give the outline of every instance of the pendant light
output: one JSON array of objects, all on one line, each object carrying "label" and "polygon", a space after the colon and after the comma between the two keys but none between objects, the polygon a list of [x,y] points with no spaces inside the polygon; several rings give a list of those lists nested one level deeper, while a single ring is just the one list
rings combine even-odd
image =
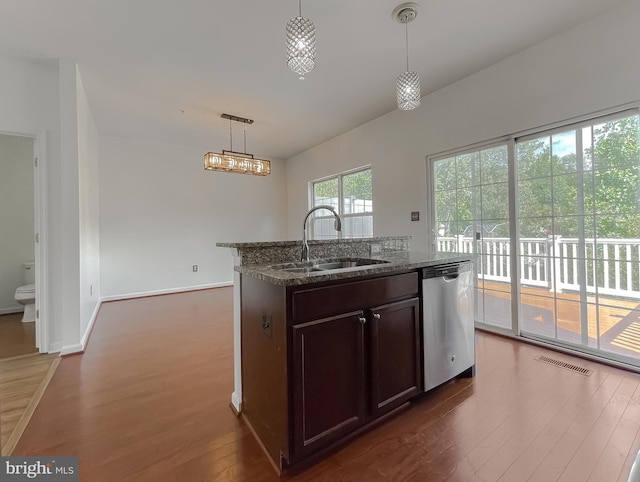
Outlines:
[{"label": "pendant light", "polygon": [[406,49],[406,57],[407,71],[397,77],[396,86],[397,100],[398,108],[402,110],[412,110],[419,106],[421,99],[419,73],[409,70],[409,59],[408,24],[416,18],[418,5],[412,2],[408,2],[400,5],[393,10],[392,15],[396,21],[405,25]]},{"label": "pendant light", "polygon": [[303,17],[301,11],[301,0],[299,0],[299,16],[290,19],[287,24],[286,29],[287,55],[287,65],[291,70],[299,75],[299,79],[304,80],[304,76],[315,68],[316,43],[315,42],[315,28],[313,22],[308,18]]},{"label": "pendant light", "polygon": [[[209,152],[204,155],[204,170],[238,173],[265,176],[271,173],[270,161],[254,158],[253,154],[246,153],[246,124],[252,125],[254,120],[223,113],[221,117],[229,120],[230,132],[230,150],[222,150],[222,153]],[[233,151],[232,121],[245,123],[244,138],[244,152],[239,152]]]}]

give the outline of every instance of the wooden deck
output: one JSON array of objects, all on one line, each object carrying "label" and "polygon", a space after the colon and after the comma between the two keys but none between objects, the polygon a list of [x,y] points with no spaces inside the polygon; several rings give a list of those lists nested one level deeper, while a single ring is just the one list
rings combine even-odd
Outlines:
[{"label": "wooden deck", "polygon": [[[596,347],[598,337],[602,348],[632,357],[640,357],[640,301],[601,296],[597,306],[595,297],[587,296],[587,313],[589,346]],[[551,324],[558,328],[559,338],[579,343],[582,330],[580,319],[580,294],[573,292],[560,292],[555,294],[544,288],[522,287],[521,306],[522,329],[536,334],[547,334]],[[493,282],[484,282],[485,292],[489,297],[503,300],[507,305],[511,297],[509,284]],[[485,314],[488,324],[510,328],[510,314],[506,309],[487,309]]]}]

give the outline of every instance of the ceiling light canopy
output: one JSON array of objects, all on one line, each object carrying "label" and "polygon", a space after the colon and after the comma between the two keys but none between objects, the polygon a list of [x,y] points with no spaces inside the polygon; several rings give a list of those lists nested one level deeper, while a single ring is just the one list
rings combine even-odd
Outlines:
[{"label": "ceiling light canopy", "polygon": [[301,13],[301,0],[299,0],[299,16],[293,18],[288,21],[286,28],[287,58],[287,66],[294,72],[298,74],[300,79],[304,81],[304,76],[315,68],[316,45],[315,40],[315,28],[313,22],[308,18],[303,17]]},{"label": "ceiling light canopy", "polygon": [[271,173],[270,161],[254,158],[253,154],[249,154],[245,152],[233,152],[232,121],[241,122],[245,124],[244,135],[244,149],[246,152],[246,124],[253,124],[254,120],[223,113],[221,117],[229,120],[230,128],[230,150],[222,150],[222,153],[209,152],[204,155],[204,170],[228,172],[265,176]]},{"label": "ceiling light canopy", "polygon": [[414,109],[420,105],[421,98],[420,87],[420,78],[418,73],[409,70],[409,60],[408,23],[412,21],[416,18],[418,5],[412,2],[401,4],[393,10],[392,16],[396,21],[405,25],[406,49],[406,57],[407,71],[397,77],[396,86],[397,100],[398,108],[402,110],[410,110]]}]

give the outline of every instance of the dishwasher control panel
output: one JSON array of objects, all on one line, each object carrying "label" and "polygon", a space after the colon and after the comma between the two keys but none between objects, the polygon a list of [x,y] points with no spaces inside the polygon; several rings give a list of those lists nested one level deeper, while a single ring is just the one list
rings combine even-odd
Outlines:
[{"label": "dishwasher control panel", "polygon": [[422,269],[422,279],[426,279],[430,278],[455,275],[463,271],[470,271],[472,268],[472,264],[469,262],[456,262],[452,263],[448,263],[434,266],[427,267]]}]

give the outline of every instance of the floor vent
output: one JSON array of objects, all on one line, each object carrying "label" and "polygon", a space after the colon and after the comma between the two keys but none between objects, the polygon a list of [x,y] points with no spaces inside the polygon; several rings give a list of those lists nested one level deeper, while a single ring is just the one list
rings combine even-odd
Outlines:
[{"label": "floor vent", "polygon": [[590,376],[593,372],[593,370],[582,367],[561,361],[541,355],[538,355],[535,360],[573,371],[586,376]]}]

